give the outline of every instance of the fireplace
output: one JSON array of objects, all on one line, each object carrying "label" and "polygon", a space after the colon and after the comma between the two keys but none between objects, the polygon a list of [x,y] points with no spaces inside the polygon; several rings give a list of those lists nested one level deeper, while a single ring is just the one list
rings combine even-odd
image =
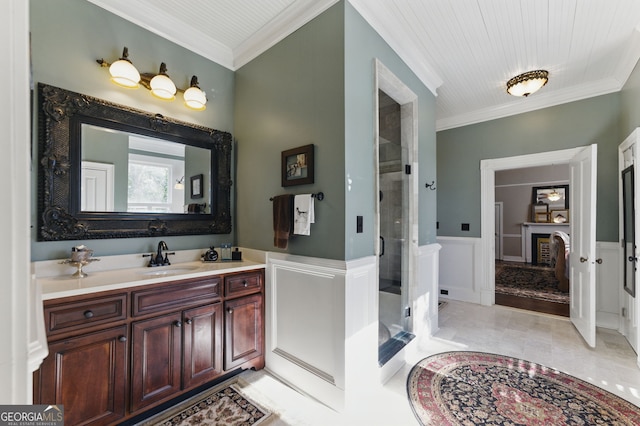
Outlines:
[{"label": "fireplace", "polygon": [[550,234],[543,234],[535,233],[531,235],[531,247],[532,259],[531,263],[534,265],[551,265],[550,246]]},{"label": "fireplace", "polygon": [[[549,241],[550,235],[555,231],[561,231],[570,234],[570,224],[566,223],[561,224],[551,223],[536,223],[526,222],[522,224],[522,245],[521,247],[525,263],[542,264],[549,263]],[[547,242],[543,240],[540,244],[532,238],[534,234],[539,238],[547,238]]]}]

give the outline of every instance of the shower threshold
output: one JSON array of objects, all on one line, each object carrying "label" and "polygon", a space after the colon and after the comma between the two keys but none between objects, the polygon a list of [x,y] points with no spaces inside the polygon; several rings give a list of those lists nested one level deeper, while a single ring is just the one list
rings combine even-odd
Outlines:
[{"label": "shower threshold", "polygon": [[379,346],[379,350],[378,361],[380,367],[384,366],[384,365],[406,346],[409,342],[415,338],[415,335],[409,332],[401,331]]}]

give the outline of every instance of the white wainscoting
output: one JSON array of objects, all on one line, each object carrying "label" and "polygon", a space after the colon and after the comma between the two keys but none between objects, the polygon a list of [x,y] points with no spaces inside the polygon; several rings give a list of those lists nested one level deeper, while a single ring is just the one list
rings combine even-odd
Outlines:
[{"label": "white wainscoting", "polygon": [[[418,338],[424,336],[429,336],[438,331],[439,327],[438,325],[439,273],[439,254],[442,246],[436,243],[419,247],[418,260],[418,281],[415,289],[416,293],[413,297],[413,332]],[[420,341],[423,339],[416,339]]]},{"label": "white wainscoting", "polygon": [[360,387],[377,380],[377,317],[376,258],[373,256],[349,262],[290,255],[279,253],[267,253],[266,303],[266,368],[281,379],[338,411],[344,411],[346,400]]},{"label": "white wainscoting", "polygon": [[274,253],[266,253],[266,369],[287,383],[338,411],[347,410],[356,405],[354,401],[364,392],[382,384],[405,365],[406,351],[411,351],[418,342],[438,329],[438,289],[440,244],[432,244],[418,248],[416,283],[409,290],[410,305],[412,310],[414,340],[382,368],[378,367],[378,301],[377,258],[372,256],[350,261],[342,261]]},{"label": "white wainscoting", "polygon": [[[440,267],[439,286],[440,290],[447,290],[449,294],[445,295],[440,294],[439,297],[475,303],[493,304],[489,293],[493,293],[495,289],[495,283],[483,283],[484,271],[489,265],[481,265],[480,239],[476,238],[452,237],[438,237],[438,242],[442,247],[440,254]],[[620,298],[620,292],[622,288],[621,264],[619,244],[610,242],[596,242],[596,256],[603,261],[596,268],[596,325],[600,327],[618,330],[619,326],[621,305]]]},{"label": "white wainscoting", "polygon": [[[440,299],[445,298],[475,303],[481,303],[482,276],[481,269],[481,238],[451,237],[438,237],[437,241],[441,246],[439,258],[439,266],[440,274],[439,279]],[[441,294],[444,289],[448,294]]]}]

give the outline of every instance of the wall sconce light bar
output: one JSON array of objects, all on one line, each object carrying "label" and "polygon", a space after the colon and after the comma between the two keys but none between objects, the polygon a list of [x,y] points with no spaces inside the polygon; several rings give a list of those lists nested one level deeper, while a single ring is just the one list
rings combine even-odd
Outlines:
[{"label": "wall sconce light bar", "polygon": [[111,64],[101,58],[96,60],[101,67],[108,67],[111,75],[111,81],[122,87],[131,88],[137,88],[141,85],[150,91],[152,95],[162,100],[173,101],[177,92],[183,93],[184,102],[186,106],[191,109],[201,111],[206,109],[206,104],[207,100],[205,92],[201,90],[196,76],[192,76],[190,87],[185,90],[176,87],[175,83],[168,77],[166,64],[162,61],[158,74],[146,73],[140,73],[131,62],[128,58],[128,48],[124,46],[122,57],[117,61]]}]

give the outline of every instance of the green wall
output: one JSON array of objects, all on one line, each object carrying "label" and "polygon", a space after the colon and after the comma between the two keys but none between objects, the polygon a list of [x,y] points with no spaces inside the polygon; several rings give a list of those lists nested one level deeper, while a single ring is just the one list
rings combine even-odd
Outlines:
[{"label": "green wall", "polygon": [[620,123],[620,129],[621,143],[635,128],[640,126],[640,65],[637,63],[634,69],[624,86],[621,92],[622,113]]},{"label": "green wall", "polygon": [[[341,1],[244,66],[235,73],[128,22],[84,0],[31,0],[33,79],[121,104],[230,132],[234,135],[233,231],[232,235],[172,237],[166,239],[170,249],[198,248],[226,242],[263,250],[278,250],[273,245],[272,204],[268,198],[283,193],[325,192],[325,200],[316,203],[316,220],[310,236],[297,236],[291,239],[287,253],[335,259],[352,259],[374,254],[374,149],[373,142],[374,110],[373,64],[376,57],[419,96],[419,180],[421,186],[435,179],[435,98],[393,51],[347,2]],[[178,86],[185,87],[191,75],[195,73],[210,99],[205,112],[193,112],[183,107],[181,102],[167,103],[156,100],[145,90],[124,90],[109,82],[108,71],[95,64],[98,57],[111,61],[119,57],[125,44],[129,49],[130,59],[143,72],[154,72],[162,61],[167,63],[169,74]],[[32,222],[33,226],[32,260],[66,258],[71,246],[84,242],[95,250],[96,256],[143,252],[154,249],[159,238],[54,242],[35,242],[36,211],[35,180],[38,164],[34,157],[33,170]],[[280,184],[281,151],[309,144],[315,144],[315,183],[284,188]],[[422,189],[419,200],[420,245],[435,241],[436,192]],[[356,215],[364,216],[364,234],[355,234]]]},{"label": "green wall", "polygon": [[[596,143],[598,147],[597,210],[597,228],[596,237],[598,241],[618,241],[618,192],[617,147],[627,134],[620,134],[619,124],[621,113],[620,92],[517,115],[443,131],[437,132],[438,190],[438,215],[439,227],[438,236],[480,237],[480,161],[486,159],[501,158],[584,146]],[[470,232],[461,231],[461,223],[470,223]]]},{"label": "green wall", "polygon": [[[232,132],[234,127],[233,111],[234,103],[234,73],[219,65],[102,9],[84,0],[30,0],[30,13],[33,84],[41,82],[147,111],[225,131]],[[186,88],[192,75],[198,75],[201,88],[207,92],[209,100],[206,111],[198,112],[187,109],[179,98],[172,102],[165,102],[153,98],[148,91],[142,88],[134,90],[120,88],[109,81],[108,69],[97,66],[96,59],[103,58],[110,63],[120,57],[124,46],[129,47],[129,58],[141,72],[157,72],[160,62],[166,62],[169,74],[178,87]],[[36,176],[38,168],[37,156],[34,156],[32,170],[32,260],[58,259],[68,256],[72,246],[83,243],[94,249],[96,256],[144,252],[154,250],[160,238],[153,238],[50,242],[36,242],[37,221]],[[232,234],[176,237],[165,238],[171,250],[200,248],[223,242],[236,242]],[[37,141],[34,141],[33,153],[37,153]]]},{"label": "green wall", "polygon": [[[345,125],[344,102],[344,90],[343,5],[337,4],[284,39],[236,72],[235,135],[237,142],[237,207],[236,211],[238,243],[243,246],[264,250],[283,251],[274,247],[272,204],[269,199],[275,195],[324,192],[325,200],[315,202],[315,224],[311,224],[311,235],[291,237],[286,251],[295,254],[337,259],[344,259],[344,129]],[[308,144],[315,144],[315,183],[281,188],[281,151]]]},{"label": "green wall", "polygon": [[[435,98],[391,49],[348,2],[341,1],[236,72],[236,105],[235,116],[238,159],[237,229],[239,245],[266,250],[282,251],[273,247],[272,208],[269,197],[284,193],[324,192],[326,199],[316,203],[316,223],[311,226],[311,236],[296,236],[290,240],[287,252],[294,254],[348,260],[374,254],[374,206],[375,199],[374,158],[374,58],[378,58],[419,96],[419,182],[435,180]],[[315,145],[315,184],[284,188],[280,186],[280,151],[310,143]],[[420,244],[435,242],[435,192],[420,191]],[[357,215],[364,216],[364,233],[355,232]]]},{"label": "green wall", "polygon": [[[398,56],[349,3],[345,5],[345,110],[346,117],[345,140],[345,163],[346,213],[346,259],[353,259],[374,254],[375,233],[374,212],[376,199],[374,174],[375,160],[375,146],[374,142],[375,122],[374,107],[377,94],[374,89],[374,58],[378,59],[410,89],[418,96],[418,183],[419,205],[418,223],[419,227],[419,245],[436,242],[436,192],[427,190],[424,184],[436,179],[435,97]],[[356,234],[356,218],[360,214],[364,220],[364,233]]]},{"label": "green wall", "polygon": [[[93,126],[83,126],[82,133],[83,144],[81,150],[82,160],[110,164],[114,166],[114,211],[118,212],[126,212],[128,203],[128,164],[129,142],[128,138],[125,133],[119,132],[107,132],[103,129],[99,129]],[[85,143],[90,140],[92,143]]]}]

